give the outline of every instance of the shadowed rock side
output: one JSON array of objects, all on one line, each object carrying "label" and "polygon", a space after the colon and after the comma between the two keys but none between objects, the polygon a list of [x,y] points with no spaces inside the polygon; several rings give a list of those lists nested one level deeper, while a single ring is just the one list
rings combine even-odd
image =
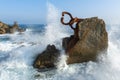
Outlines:
[{"label": "shadowed rock side", "polygon": [[24,30],[20,28],[19,27],[17,23],[15,22],[13,26],[8,25],[2,22],[0,22],[0,34],[13,33],[17,31],[19,32],[23,32]]},{"label": "shadowed rock side", "polygon": [[101,19],[96,18],[98,17],[93,17],[91,18],[87,18],[82,21],[83,22],[78,22],[76,25],[76,27],[79,27],[78,36],[79,36],[78,39],[76,39],[73,37],[74,35],[70,37],[67,37],[63,39],[63,48],[64,48],[66,52],[69,57],[67,61],[68,64],[75,63],[84,62],[92,60],[94,60],[92,61],[96,60],[98,54],[102,51],[107,51],[108,43],[108,37],[105,27],[105,22]]},{"label": "shadowed rock side", "polygon": [[55,62],[57,62],[58,57],[60,54],[58,49],[55,49],[57,48],[53,45],[48,45],[46,49],[46,50],[39,54],[34,62],[33,66],[36,68],[43,69],[48,68],[55,67]]}]

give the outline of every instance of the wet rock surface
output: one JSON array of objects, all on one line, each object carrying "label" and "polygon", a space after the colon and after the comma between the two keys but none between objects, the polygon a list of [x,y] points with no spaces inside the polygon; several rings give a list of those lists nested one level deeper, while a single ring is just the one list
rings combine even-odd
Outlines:
[{"label": "wet rock surface", "polygon": [[55,45],[48,45],[44,51],[38,55],[35,61],[34,62],[33,66],[36,68],[43,69],[48,68],[55,67],[55,64],[58,60],[58,58],[60,54],[58,49],[56,49]]}]

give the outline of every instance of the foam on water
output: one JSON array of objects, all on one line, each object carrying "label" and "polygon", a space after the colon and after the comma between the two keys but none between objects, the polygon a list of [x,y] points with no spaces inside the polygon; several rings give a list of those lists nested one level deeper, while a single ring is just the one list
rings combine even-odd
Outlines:
[{"label": "foam on water", "polygon": [[[119,34],[120,29],[119,28],[120,26],[118,25],[112,26],[114,25],[106,26],[110,28],[108,31],[109,37],[109,42],[108,53],[104,55],[99,56],[99,62],[96,63],[91,61],[86,63],[76,64],[68,65],[66,64],[66,60],[67,56],[63,54],[65,53],[64,52],[61,47],[61,42],[63,37],[68,36],[69,32],[68,33],[65,29],[68,27],[63,28],[59,22],[60,17],[60,12],[55,6],[50,3],[47,4],[48,8],[48,17],[47,15],[48,24],[49,25],[45,26],[45,31],[41,33],[35,34],[30,32],[33,30],[29,29],[25,32],[22,34],[14,33],[16,34],[9,34],[0,36],[1,37],[6,37],[9,39],[6,41],[1,41],[0,44],[0,80],[119,80],[120,78],[120,48],[120,32]],[[61,55],[57,64],[56,62],[57,69],[52,70],[45,72],[37,72],[32,66],[33,61],[38,53],[42,52],[45,48],[46,48],[47,44],[55,44],[61,51]]]}]

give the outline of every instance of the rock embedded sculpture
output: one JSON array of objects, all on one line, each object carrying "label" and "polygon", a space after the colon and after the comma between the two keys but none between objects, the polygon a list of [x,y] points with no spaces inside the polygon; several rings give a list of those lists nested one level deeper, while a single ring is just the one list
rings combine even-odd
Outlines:
[{"label": "rock embedded sculpture", "polygon": [[[103,20],[96,17],[86,18],[85,19],[73,18],[71,14],[67,12],[63,12],[62,14],[61,23],[65,25],[69,25],[70,26],[73,31],[74,29],[74,34],[69,37],[67,37],[63,38],[62,42],[62,46],[64,49],[66,53],[69,57],[67,59],[67,64],[80,63],[90,61],[94,61],[96,60],[98,55],[99,55],[103,50],[105,54],[107,52],[108,42],[108,35],[106,31],[105,24],[105,22]],[[58,61],[58,56],[59,58],[60,53],[58,49],[56,49],[55,45],[48,45],[46,49],[43,52],[38,55],[34,62],[33,66],[36,68],[42,69],[47,68],[55,67],[55,65],[54,63]],[[71,18],[71,20],[67,23],[64,22],[64,14],[68,14]],[[75,23],[76,23],[76,25],[75,27],[71,26]]]},{"label": "rock embedded sculpture", "polygon": [[[108,35],[105,28],[105,22],[101,19],[96,18],[98,17],[91,17],[93,18],[88,18],[81,20],[83,21],[78,21],[76,24],[76,29],[78,29],[77,33],[75,33],[69,37],[63,38],[63,48],[64,48],[67,55],[69,56],[67,62],[68,64],[77,63],[84,62],[92,60],[92,61],[96,60],[97,57],[101,51],[103,51],[107,52],[108,42]],[[77,34],[78,35],[77,38],[73,37]],[[62,22],[62,17],[61,20]],[[62,23],[64,24],[63,21]]]},{"label": "rock embedded sculpture", "polygon": [[[73,26],[74,23],[76,23],[83,21],[85,19],[76,18],[78,17],[73,18],[71,14],[68,12],[62,12],[61,23],[65,25],[69,25],[71,28],[72,29],[74,30],[74,38],[78,38],[78,26],[74,27]],[[64,20],[64,16],[65,14],[69,15],[71,19],[68,23],[66,23],[62,20]],[[76,24],[76,25],[77,25],[78,24]]]}]

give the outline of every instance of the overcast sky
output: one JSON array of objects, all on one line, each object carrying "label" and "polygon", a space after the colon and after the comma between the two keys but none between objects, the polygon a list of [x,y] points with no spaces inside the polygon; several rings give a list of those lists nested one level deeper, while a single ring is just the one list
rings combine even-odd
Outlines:
[{"label": "overcast sky", "polygon": [[104,19],[109,22],[118,23],[120,22],[120,0],[0,0],[0,21],[6,22],[9,23],[13,23],[13,21],[18,21],[18,23],[31,24],[37,24],[46,23],[47,7],[47,3],[49,2],[59,9],[61,11],[67,11],[71,13],[75,16],[84,18],[87,17],[97,16]]}]

